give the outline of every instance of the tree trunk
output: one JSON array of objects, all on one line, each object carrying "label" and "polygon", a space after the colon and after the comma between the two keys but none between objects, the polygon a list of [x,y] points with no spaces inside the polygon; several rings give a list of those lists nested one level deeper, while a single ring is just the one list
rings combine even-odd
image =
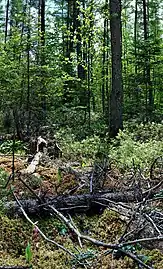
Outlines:
[{"label": "tree trunk", "polygon": [[[133,202],[142,201],[142,195],[138,188],[132,191],[114,192],[102,193],[102,192],[91,194],[85,194],[69,196],[62,196],[47,198],[43,201],[44,206],[41,206],[40,202],[35,199],[21,200],[20,201],[27,214],[32,215],[40,214],[41,215],[50,215],[50,210],[48,209],[48,205],[52,205],[58,210],[62,212],[80,213],[89,212],[97,212],[100,208],[104,208],[108,206],[111,201],[122,202]],[[18,215],[22,215],[19,205],[15,202],[7,202],[5,205],[6,212],[8,215],[12,215],[16,214]]]},{"label": "tree trunk", "polygon": [[106,76],[105,78],[106,60],[106,50],[105,52],[106,48],[106,16],[104,19],[104,26],[103,41],[103,57],[102,72],[102,107],[103,115],[105,115],[105,82]]},{"label": "tree trunk", "polygon": [[137,76],[137,23],[138,19],[137,21],[138,17],[138,0],[136,0],[135,3],[135,14],[134,29],[134,49],[135,63],[135,76]]},{"label": "tree trunk", "polygon": [[31,39],[30,27],[30,23],[31,7],[29,6],[28,20],[27,41],[27,103],[26,105],[28,117],[27,122],[27,133],[28,137],[30,134],[30,130],[31,116],[30,97],[30,52],[31,46],[30,42],[31,43],[30,39]]},{"label": "tree trunk", "polygon": [[122,81],[122,58],[121,60],[122,54],[122,41],[121,20],[121,0],[110,0],[110,22],[111,38],[111,42],[112,64],[112,86],[110,100],[110,137],[114,137],[118,134],[119,130],[123,128],[122,109],[123,92]]},{"label": "tree trunk", "polygon": [[146,93],[147,91],[146,98],[147,98],[146,103],[147,105],[146,110],[147,108],[146,115],[146,119],[148,122],[148,113],[150,118],[151,118],[154,105],[153,93],[152,84],[151,86],[150,69],[150,53],[147,45],[148,37],[148,19],[149,21],[148,14],[148,8],[146,0],[143,0],[143,16],[144,30],[144,34],[145,52],[145,69],[144,71],[145,75]]},{"label": "tree trunk", "polygon": [[5,25],[5,43],[6,45],[8,31],[8,27],[9,15],[9,4],[10,4],[9,0],[7,0],[6,11]]}]

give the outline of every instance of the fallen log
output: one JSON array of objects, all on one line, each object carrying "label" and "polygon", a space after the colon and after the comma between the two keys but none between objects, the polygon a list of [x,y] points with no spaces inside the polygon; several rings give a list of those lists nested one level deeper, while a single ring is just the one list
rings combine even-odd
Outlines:
[{"label": "fallen log", "polygon": [[[100,192],[93,194],[85,194],[69,196],[63,196],[49,197],[45,199],[41,202],[40,199],[36,199],[20,200],[21,204],[28,215],[49,215],[50,213],[49,205],[53,206],[58,210],[66,213],[70,212],[72,213],[93,212],[100,209],[109,206],[109,200],[117,202],[123,202],[125,203],[142,201],[142,195],[137,193],[137,194],[133,191],[129,191],[127,192],[106,192],[104,193]],[[19,205],[14,201],[12,202],[8,202],[4,205],[7,214],[12,216],[15,215],[22,215]],[[105,205],[97,205],[97,202],[101,203]]]},{"label": "fallen log", "polygon": [[44,138],[38,137],[37,140],[37,147],[36,152],[31,162],[26,169],[21,170],[20,172],[22,175],[26,175],[33,174],[35,172],[36,168],[38,165],[43,154],[45,147],[46,149],[47,144],[46,140],[42,139]]}]

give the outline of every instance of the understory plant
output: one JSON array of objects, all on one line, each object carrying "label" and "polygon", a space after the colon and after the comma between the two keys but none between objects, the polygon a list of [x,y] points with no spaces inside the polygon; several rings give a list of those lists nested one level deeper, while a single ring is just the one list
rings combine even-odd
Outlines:
[{"label": "understory plant", "polygon": [[133,133],[129,133],[128,131],[120,131],[118,135],[114,141],[113,141],[111,149],[109,154],[110,158],[115,159],[119,167],[124,169],[133,168],[133,165],[142,169],[149,168],[152,164],[155,159],[159,156],[162,155],[163,149],[163,142],[159,140],[157,140],[150,138],[144,141],[140,140],[134,140],[133,135]]}]

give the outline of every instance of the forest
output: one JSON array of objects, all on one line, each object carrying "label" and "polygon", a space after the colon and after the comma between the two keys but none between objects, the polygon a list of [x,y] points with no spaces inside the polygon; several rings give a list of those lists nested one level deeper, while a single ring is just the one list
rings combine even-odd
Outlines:
[{"label": "forest", "polygon": [[0,269],[46,269],[54,268],[61,269],[122,269],[163,269],[163,263],[163,54],[163,0],[0,0]]}]

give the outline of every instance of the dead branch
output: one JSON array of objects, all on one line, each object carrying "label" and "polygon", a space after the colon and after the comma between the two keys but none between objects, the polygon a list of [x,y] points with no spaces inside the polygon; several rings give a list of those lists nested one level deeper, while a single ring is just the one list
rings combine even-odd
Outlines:
[{"label": "dead branch", "polygon": [[39,163],[40,162],[40,158],[41,158],[43,153],[41,152],[37,152],[34,157],[31,163],[29,164],[27,168],[20,171],[22,175],[34,174],[33,173],[35,172],[36,168],[36,167]]},{"label": "dead branch", "polygon": [[159,235],[160,236],[162,236],[162,234],[160,230],[159,230],[157,226],[153,220],[149,215],[145,214],[144,213],[145,218],[150,222]]},{"label": "dead branch", "polygon": [[46,147],[47,147],[47,141],[40,136],[37,139],[36,153],[35,154],[31,162],[26,169],[21,170],[20,173],[23,175],[33,174],[35,172],[36,168],[37,167],[44,152]]},{"label": "dead branch", "polygon": [[[126,251],[122,248],[129,245],[133,245],[137,243],[148,241],[159,240],[157,241],[163,240],[163,236],[149,238],[145,238],[131,241],[127,242],[122,242],[118,244],[109,244],[104,242],[82,234],[80,232],[71,220],[69,220],[61,213],[54,207],[50,205],[48,205],[48,206],[57,217],[66,224],[69,229],[75,233],[78,239],[80,245],[82,248],[81,239],[87,241],[88,241],[97,246],[101,246],[109,248],[113,250],[116,250],[121,252],[135,261],[142,266],[148,269],[152,269],[153,268],[149,266],[144,263],[135,255],[131,252]],[[44,239],[50,243],[54,244],[56,246],[64,251],[72,257],[76,259],[77,259],[77,255],[73,253],[66,248],[59,244],[53,240],[49,239],[30,218],[29,218],[20,202],[17,198],[15,194],[14,195],[15,199],[20,209],[24,216],[27,220],[29,222],[33,225]]]},{"label": "dead branch", "polygon": [[149,266],[146,264],[135,255],[133,253],[126,251],[122,249],[120,249],[121,252],[133,260],[137,262],[136,263],[144,267],[145,268],[149,269],[153,269],[153,267]]},{"label": "dead branch", "polygon": [[[134,202],[135,200],[134,193],[135,192],[131,191],[129,192],[114,192],[116,193],[111,192],[103,193],[99,192],[94,194],[85,194],[69,196],[63,196],[51,197],[44,199],[45,201],[43,205],[40,204],[40,200],[36,199],[20,200],[21,203],[26,212],[30,215],[35,214],[45,214],[45,210],[44,209],[46,204],[55,207],[57,210],[62,211],[74,213],[89,212],[87,211],[93,210],[97,211],[101,208],[105,208],[109,205],[109,201],[108,203],[106,199],[118,202]],[[13,201],[14,202],[8,202],[4,205],[7,214],[12,215],[14,214],[21,215],[21,212],[17,203]],[[96,205],[95,207],[95,201],[97,202],[105,199],[105,205],[99,207]],[[141,200],[141,197],[138,198]],[[47,215],[47,211],[46,209],[46,213]]]},{"label": "dead branch", "polygon": [[27,220],[30,223],[35,227],[40,235],[48,242],[55,245],[57,247],[63,250],[71,256],[75,258],[75,254],[74,254],[70,251],[58,243],[56,241],[52,240],[45,235],[36,224],[36,223],[33,222],[28,216],[22,206],[16,195],[13,192],[14,196],[14,197],[18,205],[24,216]]}]

